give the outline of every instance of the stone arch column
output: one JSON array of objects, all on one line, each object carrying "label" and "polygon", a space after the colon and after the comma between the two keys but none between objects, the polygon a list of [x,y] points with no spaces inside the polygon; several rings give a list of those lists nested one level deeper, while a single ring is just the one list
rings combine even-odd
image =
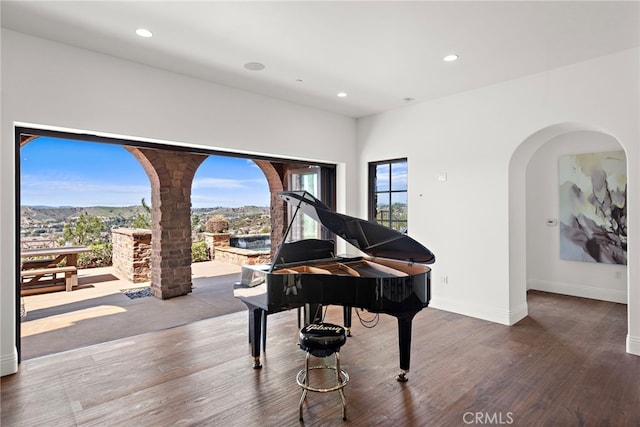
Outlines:
[{"label": "stone arch column", "polygon": [[20,149],[28,143],[38,138],[38,136],[37,135],[33,135],[21,134],[19,144],[20,142]]},{"label": "stone arch column", "polygon": [[149,177],[151,185],[152,223],[151,289],[155,297],[166,299],[191,293],[192,288],[191,265],[191,191],[193,178],[198,167],[209,156],[184,152],[124,146],[140,163]]},{"label": "stone arch column", "polygon": [[270,193],[270,206],[271,228],[270,237],[272,242],[270,251],[271,259],[275,256],[276,249],[279,245],[283,237],[286,227],[286,203],[278,196],[278,192],[285,190],[283,182],[285,171],[281,163],[275,163],[264,160],[253,160],[256,164],[263,172],[268,182]]}]

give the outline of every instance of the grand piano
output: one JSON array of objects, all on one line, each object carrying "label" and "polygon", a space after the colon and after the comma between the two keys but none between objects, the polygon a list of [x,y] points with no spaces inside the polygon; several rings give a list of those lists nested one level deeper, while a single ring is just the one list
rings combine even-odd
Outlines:
[{"label": "grand piano", "polygon": [[[241,281],[234,285],[234,295],[247,305],[249,312],[249,339],[255,368],[260,368],[260,340],[267,314],[298,308],[306,307],[305,324],[316,320],[317,308],[323,305],[340,305],[344,307],[345,326],[351,326],[351,308],[360,308],[372,313],[382,313],[397,317],[400,367],[398,381],[406,381],[410,365],[412,322],[415,315],[429,304],[430,296],[430,268],[426,265],[435,262],[435,255],[420,243],[402,233],[379,224],[338,213],[304,190],[278,193],[295,211],[272,263],[242,267]],[[315,220],[331,233],[345,240],[364,254],[356,256],[335,256],[335,242],[330,239],[308,239],[286,242],[296,215],[302,212]]]}]

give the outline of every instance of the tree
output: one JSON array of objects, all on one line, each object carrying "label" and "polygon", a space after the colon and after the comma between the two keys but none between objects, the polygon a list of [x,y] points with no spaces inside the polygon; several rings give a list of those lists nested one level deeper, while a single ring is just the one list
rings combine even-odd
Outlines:
[{"label": "tree", "polygon": [[144,198],[142,198],[141,201],[142,206],[145,212],[138,213],[134,219],[132,224],[134,228],[149,229],[151,228],[151,207],[147,205]]},{"label": "tree", "polygon": [[88,245],[92,243],[102,242],[104,240],[101,235],[104,229],[104,226],[101,220],[96,216],[83,212],[74,224],[73,220],[69,220],[64,226],[62,244],[69,243],[76,245]]},{"label": "tree", "polygon": [[204,231],[205,231],[205,226],[207,225],[203,223],[201,217],[197,215],[192,214],[191,217],[191,226],[192,232],[197,233]]}]

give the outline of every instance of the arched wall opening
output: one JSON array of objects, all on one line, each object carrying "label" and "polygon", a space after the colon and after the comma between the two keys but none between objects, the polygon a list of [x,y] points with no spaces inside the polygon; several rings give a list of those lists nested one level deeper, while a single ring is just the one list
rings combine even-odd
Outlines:
[{"label": "arched wall opening", "polygon": [[[16,154],[20,153],[20,148],[42,136],[86,142],[106,143],[123,147],[139,163],[149,179],[152,190],[151,207],[157,207],[158,211],[152,213],[152,222],[158,223],[162,216],[159,211],[163,205],[168,205],[171,213],[175,212],[175,201],[188,193],[190,199],[184,198],[185,207],[190,205],[191,186],[195,172],[207,157],[218,155],[231,156],[253,161],[261,171],[267,181],[270,193],[272,228],[272,252],[282,237],[282,233],[286,227],[286,210],[284,202],[276,193],[287,189],[284,180],[288,170],[312,165],[320,167],[324,186],[322,195],[330,205],[335,205],[335,165],[288,159],[268,158],[217,151],[209,149],[188,149],[174,144],[144,143],[138,141],[95,136],[86,134],[78,135],[71,133],[28,128],[16,128],[17,146]],[[20,361],[21,357],[20,300],[20,289],[16,287],[16,303],[15,307],[16,347]],[[161,194],[174,181],[170,179],[176,175],[185,178],[174,186],[178,191],[171,201],[162,200],[158,204],[159,196],[154,200],[153,193]],[[187,286],[169,297],[178,296],[188,292],[191,286],[190,262],[188,271],[182,276],[190,278]],[[188,231],[190,237],[190,222],[185,220],[179,229]],[[16,183],[17,205],[20,205],[20,179]],[[156,278],[167,268],[159,262]],[[152,243],[160,241],[160,230],[156,230]],[[16,158],[16,170],[20,172],[20,159],[19,154]],[[19,206],[16,207],[16,220],[20,218]],[[16,264],[16,277],[18,277],[20,266]],[[18,233],[20,228],[18,222],[15,227]],[[20,254],[16,253],[16,259],[20,259]],[[179,173],[187,169],[189,173]],[[163,298],[162,294],[156,296]]]},{"label": "arched wall opening", "polygon": [[[509,167],[509,250],[510,306],[520,315],[513,320],[513,324],[528,314],[527,291],[533,289],[616,302],[626,303],[628,290],[626,266],[567,261],[561,262],[553,257],[558,257],[559,226],[557,209],[558,197],[557,189],[558,181],[557,159],[559,155],[594,152],[615,151],[625,150],[623,144],[607,130],[579,123],[559,123],[541,129],[527,137],[519,146],[512,156]],[[548,194],[540,194],[550,188],[555,191]],[[543,246],[547,253],[543,254],[537,253]],[[544,203],[545,207],[533,206],[540,202]],[[628,222],[634,222],[633,216],[628,216]],[[545,167],[549,170],[545,177],[543,171]],[[591,279],[587,276],[596,274]],[[606,285],[600,284],[606,280]]]}]

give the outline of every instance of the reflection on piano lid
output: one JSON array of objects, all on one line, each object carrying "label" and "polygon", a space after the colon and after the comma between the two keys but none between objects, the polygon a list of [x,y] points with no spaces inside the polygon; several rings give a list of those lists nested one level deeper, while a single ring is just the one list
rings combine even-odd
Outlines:
[{"label": "reflection on piano lid", "polygon": [[[435,262],[435,256],[431,251],[407,235],[377,223],[353,217],[335,212],[324,203],[305,191],[291,191],[278,193],[281,197],[291,205],[298,207],[301,211],[333,233],[363,252],[371,256],[429,264]],[[275,265],[280,261],[276,256]]]}]

